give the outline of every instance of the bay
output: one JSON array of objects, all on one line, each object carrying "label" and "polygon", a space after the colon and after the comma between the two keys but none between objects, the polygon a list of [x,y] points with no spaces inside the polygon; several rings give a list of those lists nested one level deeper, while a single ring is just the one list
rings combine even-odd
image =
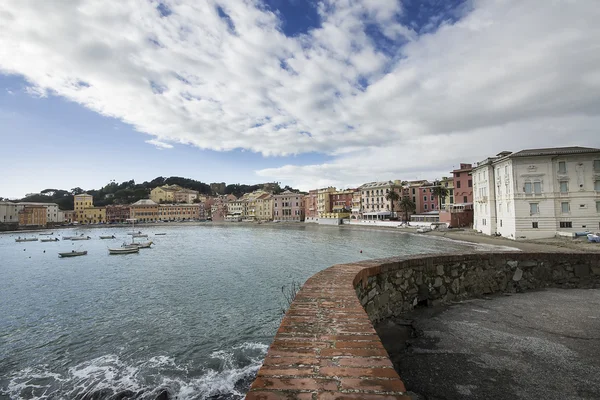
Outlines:
[{"label": "bay", "polygon": [[[382,229],[324,226],[305,224],[207,224],[164,226],[160,224],[139,225],[156,245],[132,255],[108,255],[107,247],[118,247],[130,238],[125,227],[83,228],[54,231],[59,237],[83,234],[93,239],[86,241],[72,241],[15,243],[16,234],[0,234],[0,399],[85,399],[124,396],[153,399],[160,395],[181,399],[240,399],[248,388],[280,323],[285,303],[281,289],[293,282],[302,283],[315,273],[334,264],[400,255],[480,250],[485,249],[470,244]],[[88,256],[60,259],[57,252],[87,249]],[[99,235],[113,235],[116,239],[100,240]],[[33,237],[38,233],[23,234],[19,236]]]}]

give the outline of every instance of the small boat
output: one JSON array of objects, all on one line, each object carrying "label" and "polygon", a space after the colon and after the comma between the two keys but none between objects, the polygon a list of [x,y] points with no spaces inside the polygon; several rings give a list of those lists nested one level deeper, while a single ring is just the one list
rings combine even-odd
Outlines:
[{"label": "small boat", "polygon": [[132,235],[132,238],[145,238],[149,236],[147,234],[143,234],[140,233]]},{"label": "small boat", "polygon": [[100,236],[100,239],[112,239],[117,238],[113,235],[109,236]]},{"label": "small boat", "polygon": [[53,234],[53,232],[49,233],[39,233],[39,236],[52,236]]},{"label": "small boat", "polygon": [[600,243],[600,235],[596,234],[588,234],[587,236],[588,242],[599,243]]},{"label": "small boat", "polygon": [[14,240],[17,242],[29,242],[38,241],[38,238],[24,238],[18,237],[18,238]]},{"label": "small boat", "polygon": [[129,247],[113,249],[109,248],[108,250],[110,255],[121,254],[127,254],[138,253],[139,251],[139,247],[135,246],[136,247]]},{"label": "small boat", "polygon": [[421,227],[416,230],[417,233],[425,233],[430,232],[433,230],[429,227]]},{"label": "small boat", "polygon": [[166,235],[166,233],[156,233],[155,236],[162,236]]},{"label": "small boat", "polygon": [[63,236],[62,239],[65,240],[72,240],[74,239],[83,237],[83,234],[82,234],[78,236]]},{"label": "small boat", "polygon": [[141,248],[149,248],[151,247],[153,243],[152,241],[147,241],[149,242],[140,243],[136,243],[134,242],[130,244],[124,244],[123,243],[122,248],[136,248],[134,247]]},{"label": "small boat", "polygon": [[82,256],[87,255],[87,251],[74,251],[74,250],[70,252],[59,253],[59,257],[65,258],[67,257],[71,257]]},{"label": "small boat", "polygon": [[89,240],[92,238],[88,236],[85,237],[73,237],[69,240],[75,241],[80,240]]},{"label": "small boat", "polygon": [[57,238],[50,238],[48,239],[40,239],[40,242],[55,242],[60,240]]}]

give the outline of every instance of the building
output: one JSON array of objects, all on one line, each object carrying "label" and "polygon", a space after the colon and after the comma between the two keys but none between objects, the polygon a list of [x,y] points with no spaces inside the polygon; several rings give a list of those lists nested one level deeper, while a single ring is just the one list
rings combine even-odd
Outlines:
[{"label": "building", "polygon": [[41,206],[45,207],[46,211],[46,220],[48,224],[59,224],[64,223],[59,214],[59,208],[58,204],[52,203],[28,202],[18,202],[17,205],[17,211],[21,210],[26,206]]},{"label": "building", "polygon": [[17,203],[7,202],[0,202],[0,224],[15,224],[19,222],[19,216],[17,207]]},{"label": "building", "polygon": [[210,187],[213,194],[218,195],[223,195],[225,194],[226,186],[225,182],[221,182],[219,183],[210,183]]},{"label": "building", "polygon": [[382,181],[378,182],[372,182],[366,183],[358,188],[361,194],[361,207],[363,219],[372,220],[378,220],[389,219],[394,216],[396,212],[400,210],[399,201],[394,201],[394,210],[391,210],[391,202],[386,197],[388,193],[392,190],[397,192],[401,199],[403,194],[403,189],[401,185],[397,185],[391,181]]},{"label": "building", "polygon": [[472,171],[474,195],[474,229],[489,235],[498,234],[511,239],[529,239],[553,237],[557,235],[572,235],[576,232],[589,231],[596,231],[600,229],[600,149],[579,147],[565,147],[561,148],[546,148],[523,150],[515,153],[503,152],[479,162]]},{"label": "building", "polygon": [[318,205],[317,196],[318,198],[317,190],[310,190],[308,194],[304,196],[305,214],[305,222],[316,222],[318,219],[318,213],[317,209]]},{"label": "building", "polygon": [[416,207],[416,213],[419,214],[427,213],[438,210],[438,200],[434,194],[434,188],[436,184],[430,182],[426,182],[417,187],[417,202],[415,203]]},{"label": "building", "polygon": [[151,190],[150,196],[150,200],[158,204],[161,203],[175,203],[175,193],[183,189],[177,185],[162,185],[164,186],[157,187]]},{"label": "building", "polygon": [[24,227],[45,227],[47,224],[47,207],[43,205],[24,205],[18,212],[19,222],[19,226]]},{"label": "building", "polygon": [[355,189],[349,189],[345,190],[339,190],[334,192],[330,194],[330,200],[332,212],[337,213],[346,213],[351,214],[352,210],[352,205],[354,194],[357,190]]},{"label": "building", "polygon": [[473,203],[473,196],[472,173],[472,164],[465,164],[461,163],[460,168],[452,171],[453,177],[454,193],[454,197],[455,203],[462,203],[464,204]]},{"label": "building", "polygon": [[106,223],[106,207],[88,207],[83,210],[83,219],[78,222],[84,224],[102,224]]},{"label": "building", "polygon": [[74,196],[74,209],[76,216],[76,221],[81,223],[84,219],[85,209],[93,207],[93,196],[85,193],[83,194],[79,194]]},{"label": "building", "polygon": [[273,220],[274,216],[274,196],[268,193],[263,193],[256,199],[255,204],[256,209],[255,214],[255,219],[263,221],[269,221]]},{"label": "building", "polygon": [[452,171],[452,177],[451,184],[444,178],[440,184],[448,189],[448,193],[442,204],[440,212],[440,222],[447,223],[449,227],[470,227],[473,223],[473,195],[472,172],[472,165],[461,163],[459,168]]},{"label": "building", "polygon": [[199,200],[199,192],[194,190],[188,189],[181,189],[181,190],[174,192],[173,196],[174,198],[174,202],[177,203],[185,203],[190,204],[194,203],[195,200]]},{"label": "building", "polygon": [[130,205],[130,218],[135,219],[140,222],[153,222],[157,221],[159,216],[158,214],[159,208],[157,203],[152,200],[146,199],[142,199]]},{"label": "building", "polygon": [[76,216],[76,211],[74,210],[64,210],[63,212],[62,210],[63,216],[63,221],[64,223],[68,223],[70,224],[77,221]]},{"label": "building", "polygon": [[241,198],[228,202],[227,207],[227,214],[224,220],[232,222],[235,221],[240,221],[247,216],[247,202],[248,204],[247,198],[241,197]]},{"label": "building", "polygon": [[[210,213],[209,217],[210,217],[212,221],[224,221],[226,216],[228,212],[228,204],[229,198],[226,196],[219,196],[212,198],[206,203],[207,211],[210,204]],[[235,196],[232,197],[235,199]]]},{"label": "building", "polygon": [[280,221],[291,221],[300,222],[305,220],[305,211],[304,196],[303,195],[286,190],[280,194],[273,196],[273,219]]},{"label": "building", "polygon": [[439,184],[447,190],[446,196],[441,199],[441,207],[442,209],[449,205],[454,204],[454,177],[444,177],[440,180]]},{"label": "building", "polygon": [[337,190],[333,187],[326,187],[328,188],[317,189],[317,214],[320,219],[322,214],[329,213],[332,211],[331,204],[331,198],[330,194],[335,192]]},{"label": "building", "polygon": [[200,203],[195,204],[162,204],[158,205],[158,219],[165,222],[172,221],[177,221],[195,219],[204,219],[204,204]]},{"label": "building", "polygon": [[356,220],[362,219],[361,198],[361,190],[357,189],[353,194],[352,201],[351,215],[351,219]]},{"label": "building", "polygon": [[125,223],[130,217],[130,205],[107,205],[106,208],[106,223],[112,224]]}]

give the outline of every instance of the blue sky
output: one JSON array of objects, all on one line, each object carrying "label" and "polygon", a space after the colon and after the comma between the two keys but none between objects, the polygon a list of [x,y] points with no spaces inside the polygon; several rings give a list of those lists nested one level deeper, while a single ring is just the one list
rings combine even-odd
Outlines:
[{"label": "blue sky", "polygon": [[433,179],[444,175],[460,162],[475,162],[501,150],[568,145],[599,146],[600,96],[599,9],[593,0],[548,3],[542,10],[536,1],[458,0],[257,0],[248,3],[235,0],[178,1],[130,0],[110,5],[94,0],[78,0],[78,6],[32,0],[10,0],[0,3],[0,135],[4,176],[0,197],[18,197],[47,188],[97,188],[112,180],[149,180],[157,176],[183,176],[208,182],[247,183],[277,181],[306,190],[327,185],[347,187],[381,179]]}]

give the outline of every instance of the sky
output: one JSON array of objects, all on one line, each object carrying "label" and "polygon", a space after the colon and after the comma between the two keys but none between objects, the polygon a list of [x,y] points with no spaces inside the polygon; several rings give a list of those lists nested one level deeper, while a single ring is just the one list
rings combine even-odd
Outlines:
[{"label": "sky", "polygon": [[600,8],[597,0],[191,0],[125,0],[107,3],[103,0],[5,0],[0,2],[0,163],[3,169],[0,196],[15,198],[47,188],[98,188],[112,181],[135,180],[141,182],[159,176],[181,176],[208,182],[247,183],[278,182],[305,190],[324,186],[355,187],[366,182],[391,179],[433,179],[444,176],[461,162],[474,163],[505,150],[560,146],[600,147]]}]

